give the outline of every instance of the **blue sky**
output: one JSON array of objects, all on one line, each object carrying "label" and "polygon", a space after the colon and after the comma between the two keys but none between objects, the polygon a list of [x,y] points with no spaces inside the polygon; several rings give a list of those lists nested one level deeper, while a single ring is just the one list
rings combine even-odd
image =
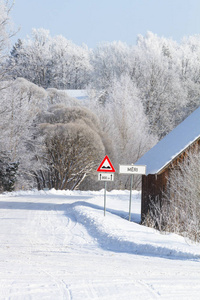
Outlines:
[{"label": "blue sky", "polygon": [[159,36],[170,37],[179,42],[183,36],[193,35],[200,33],[200,0],[15,0],[15,4],[13,8],[11,16],[16,27],[22,28],[13,40],[22,39],[31,34],[31,28],[42,28],[49,29],[51,35],[53,36],[61,34],[78,45],[84,43],[93,48],[99,43],[107,41],[111,42],[120,40],[130,45],[135,45],[138,34],[145,35],[147,31],[151,31]]}]

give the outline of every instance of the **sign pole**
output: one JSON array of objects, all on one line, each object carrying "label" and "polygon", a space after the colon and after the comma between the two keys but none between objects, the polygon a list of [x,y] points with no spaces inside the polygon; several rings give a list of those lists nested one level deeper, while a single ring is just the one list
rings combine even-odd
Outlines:
[{"label": "sign pole", "polygon": [[108,156],[106,155],[99,166],[97,170],[97,172],[102,172],[98,174],[98,180],[101,181],[105,181],[104,198],[104,217],[106,214],[106,195],[107,181],[114,181],[114,174],[109,174],[115,172],[115,170]]},{"label": "sign pole", "polygon": [[107,183],[105,180],[105,184],[104,195],[104,217],[106,213],[106,193]]},{"label": "sign pole", "polygon": [[133,175],[131,175],[130,190],[130,194],[129,209],[129,221],[131,221],[131,207],[132,195],[132,191],[133,179]]},{"label": "sign pole", "polygon": [[146,173],[146,165],[136,165],[133,164],[129,165],[119,165],[119,174],[127,174],[131,175],[130,190],[130,194],[129,211],[129,221],[131,221],[131,205],[132,191],[133,179],[133,175],[145,175]]}]

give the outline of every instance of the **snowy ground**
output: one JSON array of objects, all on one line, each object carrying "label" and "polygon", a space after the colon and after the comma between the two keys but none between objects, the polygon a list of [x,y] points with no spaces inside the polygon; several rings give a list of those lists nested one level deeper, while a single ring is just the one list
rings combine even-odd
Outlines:
[{"label": "snowy ground", "polygon": [[140,218],[140,193],[133,192],[132,215],[132,222],[127,221],[128,216],[129,192],[115,191],[107,193],[107,205],[106,218],[103,213],[103,190],[99,192],[57,191],[52,190],[47,192],[22,192],[0,195],[0,299],[20,300],[25,299],[79,300],[96,299],[114,300],[161,299],[199,299],[200,291],[200,246],[173,234],[163,235],[151,229],[138,225]]}]

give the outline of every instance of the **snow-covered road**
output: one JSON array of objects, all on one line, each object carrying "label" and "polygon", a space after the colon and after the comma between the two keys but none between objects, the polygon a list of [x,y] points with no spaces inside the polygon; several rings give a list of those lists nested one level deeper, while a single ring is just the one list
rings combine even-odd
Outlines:
[{"label": "snow-covered road", "polygon": [[[129,192],[114,191],[107,194],[107,208],[106,217],[103,216],[103,192],[56,191],[52,190],[47,192],[22,192],[0,195],[0,299],[20,300],[25,299],[79,300],[94,299],[116,300],[139,299],[198,299],[200,294],[200,245],[193,244],[176,235],[162,235],[152,229],[141,226],[134,222],[127,222],[128,211]],[[135,191],[132,207],[134,212],[132,220],[138,222],[140,217],[140,195]]]}]

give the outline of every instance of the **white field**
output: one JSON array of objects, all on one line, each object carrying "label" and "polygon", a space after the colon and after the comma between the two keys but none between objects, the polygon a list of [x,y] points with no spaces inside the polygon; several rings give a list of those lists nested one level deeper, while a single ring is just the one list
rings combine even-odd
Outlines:
[{"label": "white field", "polygon": [[107,209],[105,218],[103,213],[104,199],[104,191],[96,192],[64,191],[64,192],[52,190],[47,192],[19,192],[0,195],[0,299],[18,300],[27,299],[41,300],[45,299],[60,300],[85,300],[89,299],[122,300],[179,299],[200,299],[200,245],[173,234],[161,234],[154,230],[137,224],[140,219],[140,196],[139,192],[133,192],[132,211],[132,222],[127,221],[129,202],[129,191],[114,191],[107,193]]}]

